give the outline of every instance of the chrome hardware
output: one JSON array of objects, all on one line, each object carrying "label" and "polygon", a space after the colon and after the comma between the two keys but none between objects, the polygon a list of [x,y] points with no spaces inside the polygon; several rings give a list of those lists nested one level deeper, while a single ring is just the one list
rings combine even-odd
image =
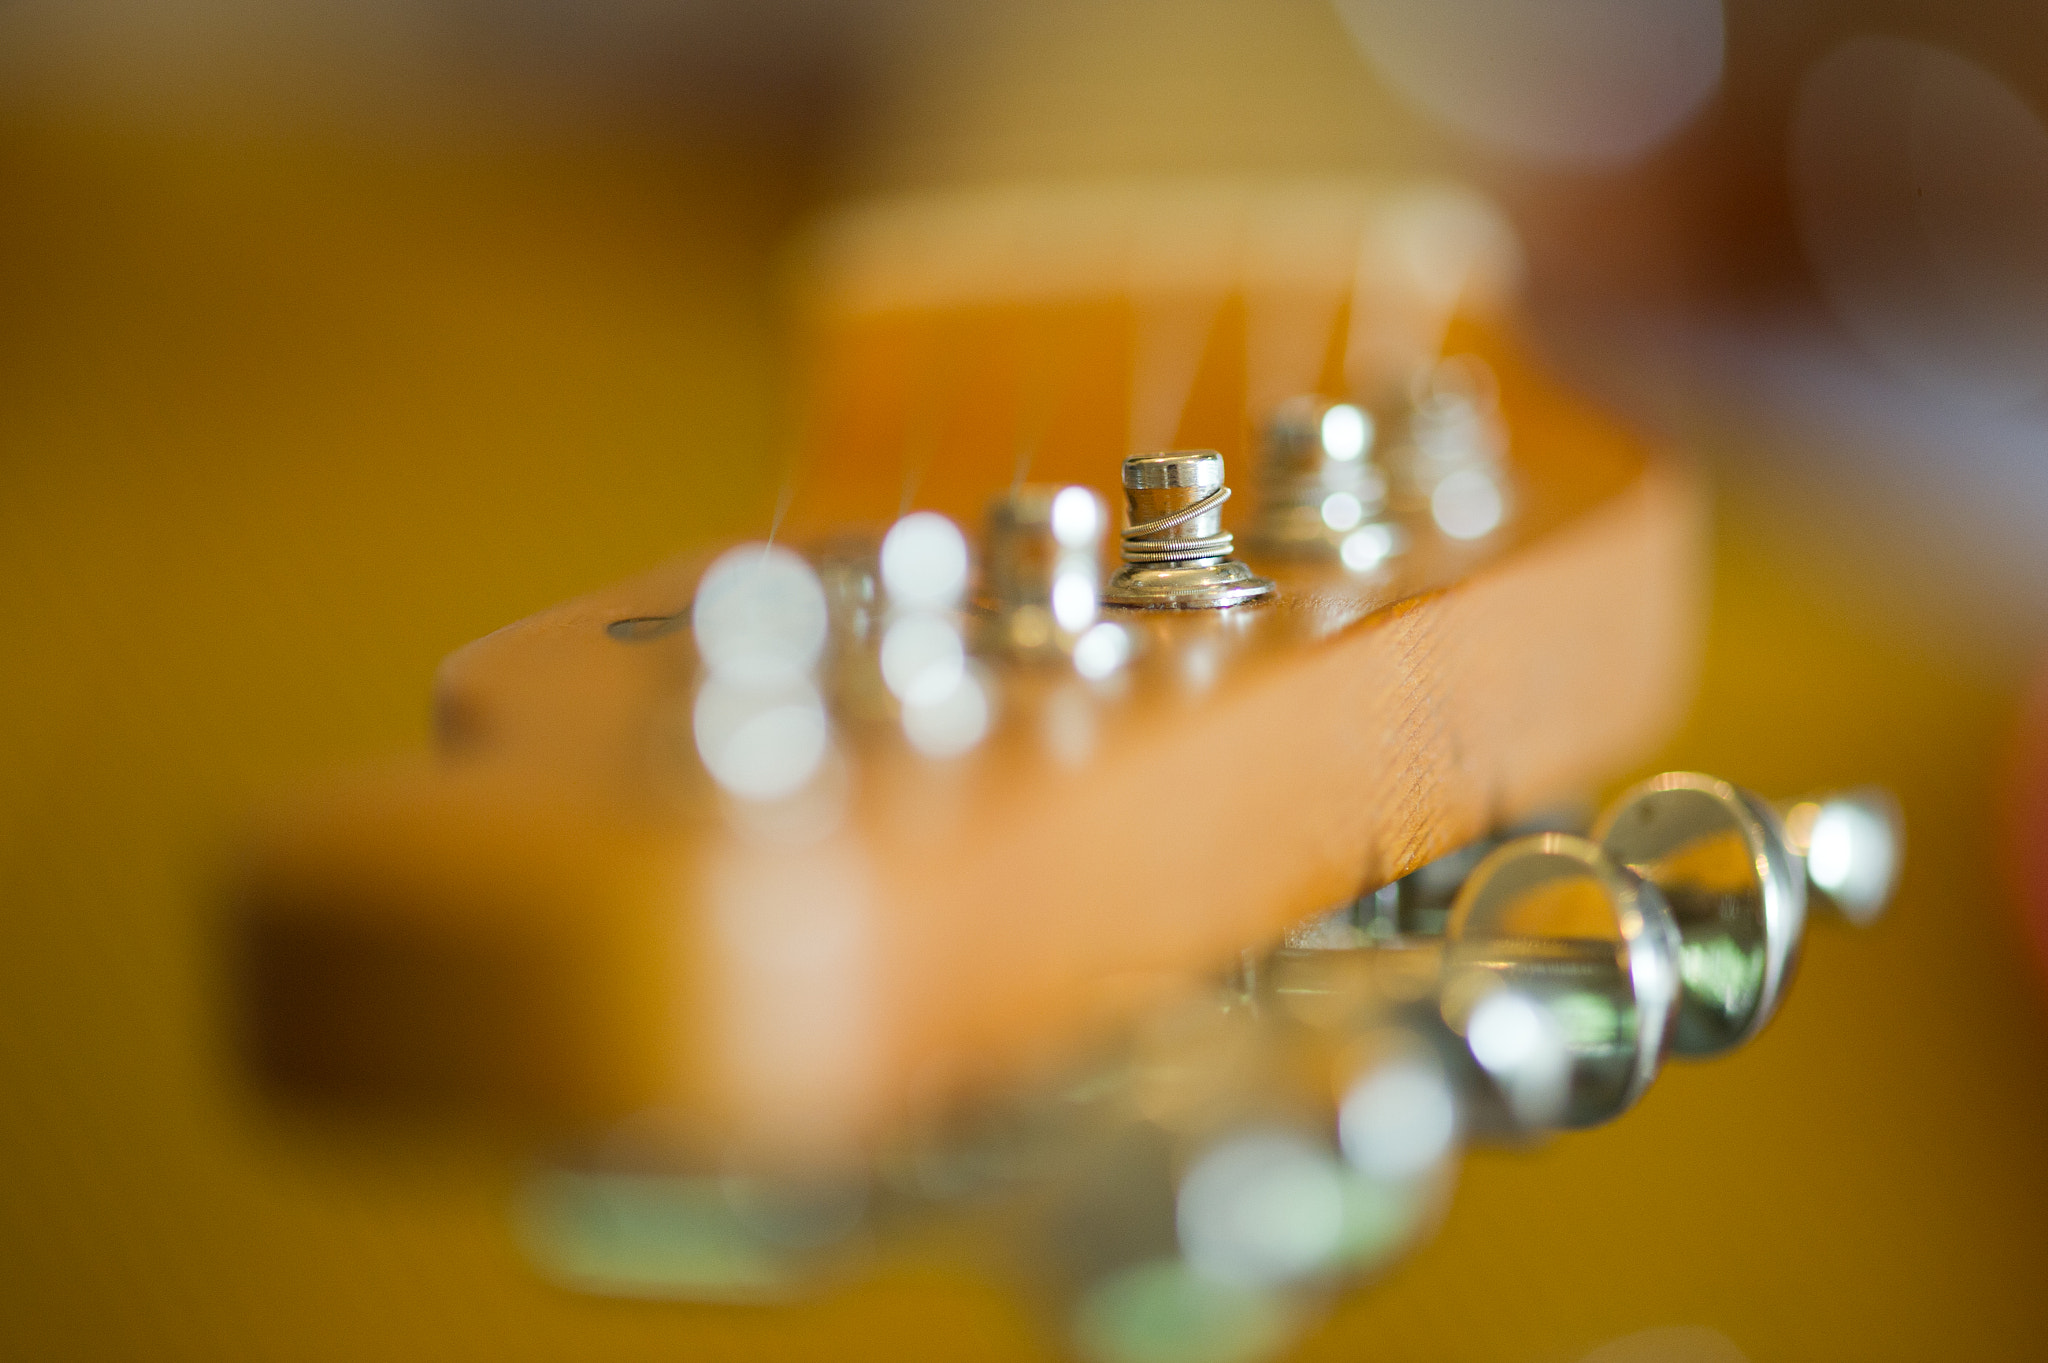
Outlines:
[{"label": "chrome hardware", "polygon": [[971,560],[966,536],[947,517],[926,510],[900,517],[879,541],[863,536],[845,536],[821,547],[818,568],[831,623],[831,682],[835,713],[862,726],[897,725],[909,745],[923,756],[938,759],[954,757],[974,747],[988,732],[995,698],[989,682],[969,654],[960,608],[970,578]]},{"label": "chrome hardware", "polygon": [[1267,427],[1258,519],[1251,539],[1261,551],[1279,554],[1335,556],[1355,571],[1370,571],[1400,551],[1407,539],[1401,527],[1386,517],[1388,484],[1375,456],[1375,425],[1370,414],[1358,405],[1301,397],[1282,404]]},{"label": "chrome hardware", "polygon": [[806,789],[825,765],[831,749],[831,725],[814,675],[828,640],[828,602],[814,570],[795,552],[764,544],[746,544],[725,553],[702,574],[692,606],[691,623],[701,673],[692,713],[692,733],[705,769],[724,793],[744,802],[778,803]]},{"label": "chrome hardware", "polygon": [[[1902,834],[1890,799],[1872,790],[1790,804],[1784,816],[1730,783],[1679,771],[1641,783],[1601,814],[1592,837],[1550,831],[1482,841],[1477,862],[1467,848],[1293,932],[1268,954],[1249,953],[1221,987],[1144,1015],[1119,1042],[1055,1081],[950,1113],[869,1170],[810,1176],[682,1175],[659,1164],[558,1168],[531,1189],[525,1221],[534,1253],[554,1276],[586,1291],[746,1300],[799,1292],[844,1272],[893,1228],[961,1212],[1001,1216],[1080,1355],[1102,1363],[1131,1363],[1195,1352],[1251,1363],[1283,1350],[1338,1287],[1379,1271],[1425,1234],[1440,1209],[1464,1141],[1524,1142],[1554,1128],[1590,1127],[1621,1114],[1644,1094],[1666,1053],[1709,1055],[1753,1034],[1783,995],[1809,884],[1834,896],[1854,922],[1873,918],[1896,876]],[[1772,982],[1751,991],[1714,989],[1750,978]]]},{"label": "chrome hardware", "polygon": [[1443,854],[1395,881],[1363,895],[1340,910],[1289,929],[1286,945],[1316,948],[1357,947],[1392,943],[1406,939],[1441,937],[1456,894],[1479,862],[1493,849],[1514,838],[1545,832],[1583,833],[1591,822],[1591,807],[1568,802],[1539,811]]},{"label": "chrome hardware", "polygon": [[1101,595],[1100,549],[1108,518],[1102,499],[1090,489],[1076,485],[1021,485],[994,500],[988,509],[981,603],[988,612],[984,637],[991,649],[1024,659],[1068,659],[1084,677],[1099,679],[1118,669],[1129,655],[1130,641],[1121,626],[1098,619]]},{"label": "chrome hardware", "polygon": [[1795,839],[1777,810],[1749,792],[1701,773],[1671,772],[1653,778],[1624,793],[1598,820],[1593,833],[1610,855],[1660,887],[1680,930],[1683,991],[1672,1048],[1686,1056],[1716,1055],[1753,1037],[1773,1015],[1795,968],[1806,919],[1809,886],[1814,886],[1852,924],[1872,922],[1882,911],[1895,881],[1902,836],[1896,807],[1882,792],[1860,791],[1789,806],[1799,832]]},{"label": "chrome hardware", "polygon": [[1689,1056],[1716,1055],[1752,1037],[1770,1017],[1790,977],[1806,918],[1805,878],[1775,814],[1764,802],[1724,781],[1694,773],[1661,774],[1623,794],[1596,822],[1594,835],[1613,858],[1657,885],[1670,907],[1683,940],[1680,965],[1683,988],[1672,1048]]},{"label": "chrome hardware", "polygon": [[1232,495],[1224,482],[1223,458],[1211,450],[1127,457],[1121,469],[1130,525],[1121,536],[1124,565],[1111,579],[1102,598],[1109,604],[1128,607],[1193,609],[1227,607],[1263,598],[1275,590],[1273,583],[1254,574],[1246,564],[1231,557],[1234,538],[1221,528],[1220,506]]},{"label": "chrome hardware", "polygon": [[[1600,815],[1590,840],[1552,834],[1474,843],[1290,933],[1264,973],[1280,993],[1373,992],[1384,1000],[1413,999],[1426,979],[1441,1000],[1445,1023],[1466,1035],[1472,1002],[1495,982],[1522,991],[1562,1028],[1570,1055],[1571,1103],[1559,1123],[1584,1126],[1625,1110],[1654,1075],[1663,1049],[1688,1058],[1717,1055],[1756,1035],[1778,1006],[1796,964],[1809,894],[1855,924],[1880,915],[1897,877],[1903,833],[1896,805],[1881,791],[1866,789],[1786,804],[1780,812],[1729,782],[1676,771],[1635,786]],[[1415,968],[1356,970],[1333,964],[1346,956]]]},{"label": "chrome hardware", "polygon": [[1378,1270],[1413,1242],[1441,1206],[1462,1126],[1459,1097],[1433,1046],[1397,1021],[1379,1019],[1330,1035],[1310,1034],[1286,1019],[1197,1006],[1134,1047],[1118,1099],[1103,1105],[1106,1120],[1060,1176],[1038,1222],[1034,1257],[1063,1303],[1072,1340],[1083,1357],[1109,1363],[1194,1355],[1251,1360],[1277,1351],[1312,1318],[1311,1308],[1334,1287]]},{"label": "chrome hardware", "polygon": [[1505,463],[1509,435],[1498,410],[1497,382],[1491,368],[1475,356],[1455,356],[1424,367],[1411,386],[1406,411],[1382,458],[1389,474],[1391,503],[1403,515],[1431,520],[1443,534],[1455,540],[1477,540],[1493,532],[1509,512],[1509,488]]},{"label": "chrome hardware", "polygon": [[1678,1000],[1680,938],[1659,892],[1585,838],[1548,832],[1505,843],[1482,860],[1460,890],[1446,925],[1441,1009],[1446,1024],[1469,1040],[1476,1010],[1488,995],[1505,985],[1543,1004],[1562,1027],[1572,1064],[1560,1124],[1578,1128],[1608,1121],[1634,1104],[1656,1074]]},{"label": "chrome hardware", "polygon": [[925,757],[955,757],[976,745],[989,729],[991,701],[988,688],[969,660],[957,611],[970,580],[970,556],[966,538],[955,524],[936,511],[907,514],[893,524],[880,545],[879,575],[890,612],[881,632],[878,657],[882,682],[897,702],[904,737]]},{"label": "chrome hardware", "polygon": [[1782,803],[1778,809],[1790,849],[1804,862],[1809,904],[1821,904],[1856,926],[1866,926],[1882,915],[1896,887],[1904,850],[1903,818],[1895,800],[1882,789],[1863,787],[1812,799]]}]

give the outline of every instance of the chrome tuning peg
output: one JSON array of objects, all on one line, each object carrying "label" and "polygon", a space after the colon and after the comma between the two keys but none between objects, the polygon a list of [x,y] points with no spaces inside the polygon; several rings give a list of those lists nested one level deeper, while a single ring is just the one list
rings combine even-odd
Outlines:
[{"label": "chrome tuning peg", "polygon": [[[1678,929],[1658,890],[1585,837],[1545,832],[1512,840],[1486,855],[1460,888],[1445,925],[1440,1009],[1444,1021],[1491,1071],[1490,1051],[1507,1060],[1547,1018],[1562,1037],[1567,1074],[1554,1105],[1558,1126],[1594,1126],[1627,1111],[1657,1073],[1676,1010],[1682,945]],[[1529,1005],[1491,1020],[1483,1006],[1502,989],[1512,990]]]},{"label": "chrome tuning peg", "polygon": [[1904,851],[1904,823],[1897,802],[1882,788],[1862,787],[1777,806],[1791,850],[1804,861],[1810,903],[1819,902],[1855,926],[1866,926],[1882,916],[1896,888]]},{"label": "chrome tuning peg", "polygon": [[1407,1028],[1387,1019],[1334,1033],[1304,1031],[1287,1019],[1240,1008],[1195,1006],[1148,1028],[1116,1083],[1090,1087],[1110,1096],[1093,1132],[1067,1141],[1065,1167],[1034,1202],[1033,1275],[1047,1284],[1080,1356],[1103,1363],[1199,1356],[1248,1363],[1282,1349],[1332,1289],[1380,1270],[1418,1237],[1442,1204],[1458,1148],[1460,1103],[1433,1048]]},{"label": "chrome tuning peg", "polygon": [[1120,539],[1124,564],[1111,578],[1102,597],[1106,603],[1124,607],[1181,609],[1223,608],[1271,596],[1276,586],[1233,557],[1233,536],[1222,529],[1221,506],[1232,494],[1224,479],[1224,460],[1216,451],[1197,450],[1128,457],[1121,467],[1129,525]]},{"label": "chrome tuning peg", "polygon": [[1371,571],[1401,550],[1407,537],[1400,526],[1386,515],[1388,482],[1375,456],[1375,424],[1370,414],[1356,404],[1300,396],[1280,405],[1265,431],[1260,504],[1251,541],[1262,552],[1284,555],[1332,555],[1353,571]]},{"label": "chrome tuning peg", "polygon": [[1804,931],[1810,886],[1853,923],[1871,922],[1883,909],[1896,878],[1903,832],[1895,805],[1880,792],[1862,791],[1789,805],[1790,824],[1766,801],[1721,779],[1690,772],[1668,772],[1626,791],[1598,817],[1592,835],[1609,855],[1657,887],[1671,911],[1681,939],[1679,966],[1682,988],[1672,1043],[1675,1052],[1693,1057],[1720,1054],[1752,1038],[1769,1021],[1791,979]]},{"label": "chrome tuning peg", "polygon": [[1101,547],[1109,517],[1101,497],[1086,486],[1024,484],[1008,490],[989,504],[980,603],[984,610],[986,643],[994,650],[1019,659],[1069,662],[1083,677],[1098,681],[1116,671],[1130,657],[1130,637],[1120,625],[1101,620]]},{"label": "chrome tuning peg", "polygon": [[1458,355],[1430,363],[1416,373],[1408,391],[1404,418],[1386,453],[1393,507],[1404,515],[1429,518],[1443,534],[1455,540],[1478,540],[1493,532],[1510,513],[1511,489],[1506,467],[1508,432],[1499,410],[1497,380],[1491,368],[1476,355]]}]

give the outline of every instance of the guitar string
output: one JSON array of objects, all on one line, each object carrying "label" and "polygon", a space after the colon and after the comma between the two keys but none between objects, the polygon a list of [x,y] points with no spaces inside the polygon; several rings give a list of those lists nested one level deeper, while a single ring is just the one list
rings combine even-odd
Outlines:
[{"label": "guitar string", "polygon": [[1056,304],[1047,304],[1044,311],[1035,314],[1035,324],[1028,329],[1034,341],[1018,424],[1011,487],[1012,492],[1023,485],[1056,415],[1064,410],[1078,350],[1069,336],[1064,346],[1059,343],[1058,332],[1069,329],[1059,325]]},{"label": "guitar string", "polygon": [[1205,353],[1230,290],[1228,286],[1186,298],[1133,298],[1134,335],[1126,447],[1131,452],[1172,448],[1185,421]]},{"label": "guitar string", "polygon": [[826,343],[822,335],[812,334],[809,339],[800,364],[796,366],[801,380],[794,385],[795,398],[783,424],[781,466],[768,532],[764,546],[764,559],[773,548],[785,521],[794,504],[801,483],[815,457],[815,431],[821,381],[826,368],[824,357]]},{"label": "guitar string", "polygon": [[906,408],[902,452],[902,485],[896,517],[908,514],[936,456],[945,415],[951,408],[964,346],[943,344],[946,336],[962,324],[957,314],[949,318],[943,311],[928,315],[921,327],[922,337],[916,348],[919,358],[912,367],[915,383]]}]

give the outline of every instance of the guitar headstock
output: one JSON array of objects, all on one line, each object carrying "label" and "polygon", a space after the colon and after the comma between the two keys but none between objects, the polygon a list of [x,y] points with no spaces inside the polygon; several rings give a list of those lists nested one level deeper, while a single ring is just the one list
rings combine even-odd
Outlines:
[{"label": "guitar headstock", "polygon": [[1456,192],[1318,184],[990,194],[900,204],[848,215],[815,237],[801,273],[804,392],[777,508],[756,540],[686,557],[494,633],[449,657],[436,684],[441,751],[405,771],[336,787],[286,810],[258,845],[241,896],[254,1053],[264,1075],[301,1095],[441,1105],[591,1138],[630,1119],[684,1153],[770,1169],[858,1163],[973,1095],[1012,1088],[1295,926],[1496,827],[1609,778],[1651,749],[1678,712],[1689,677],[1698,587],[1698,493],[1689,477],[1536,366],[1513,328],[1513,241],[1488,208]]},{"label": "guitar headstock", "polygon": [[1024,1262],[1081,1355],[1108,1363],[1192,1355],[1248,1363],[1280,1347],[1333,1290],[1379,1271],[1433,1223],[1463,1140],[1523,1141],[1622,1115],[1670,1057],[1712,1056],[1754,1036],[1782,1001],[1812,900],[1866,922],[1897,873],[1897,811],[1873,792],[1775,807],[1712,777],[1676,772],[1633,788],[1592,824],[1497,835],[1612,778],[1657,744],[1685,698],[1694,645],[1701,509],[1695,481],[1533,364],[1513,325],[1511,240],[1486,207],[1450,191],[1215,186],[931,199],[851,215],[813,241],[805,279],[805,397],[775,510],[759,538],[708,549],[495,632],[448,657],[435,684],[438,752],[282,807],[256,841],[238,895],[239,976],[253,1070],[277,1093],[346,1110],[433,1112],[525,1131],[547,1152],[520,1212],[530,1252],[556,1280],[599,1293],[759,1300],[847,1268],[876,1233],[965,1211]]},{"label": "guitar headstock", "polygon": [[482,638],[445,661],[435,686],[441,751],[410,771],[326,791],[281,819],[252,862],[243,900],[259,1066],[288,1090],[437,1100],[583,1134],[664,1112],[679,1145],[781,1165],[856,1159],[974,1091],[1008,1085],[1304,920],[1621,769],[1659,739],[1687,689],[1698,578],[1698,496],[1689,478],[1536,367],[1513,332],[1511,238],[1486,206],[1456,192],[1316,184],[960,196],[855,213],[818,233],[802,270],[804,403],[774,516],[758,540],[688,557]]}]

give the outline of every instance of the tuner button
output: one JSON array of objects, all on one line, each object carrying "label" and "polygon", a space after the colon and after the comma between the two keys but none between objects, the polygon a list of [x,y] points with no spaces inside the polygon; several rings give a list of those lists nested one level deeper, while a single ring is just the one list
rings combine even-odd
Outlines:
[{"label": "tuner button", "polygon": [[1101,1363],[1135,1363],[1195,1356],[1249,1363],[1279,1353],[1306,1320],[1305,1307],[1338,1285],[1381,1270],[1420,1238],[1440,1210],[1460,1147],[1460,1100],[1432,1044],[1397,1022],[1382,1022],[1336,1038],[1317,1037],[1237,1011],[1197,1007],[1202,1023],[1180,1022],[1141,1042],[1119,1095],[1096,1085],[1104,1126],[1066,1146],[1078,1156],[1042,1199],[1043,1265],[1066,1304],[1078,1352]]},{"label": "tuner button", "polygon": [[1517,991],[1560,1025],[1569,1059],[1569,1079],[1558,1116],[1559,1125],[1585,1128],[1611,1119],[1630,1107],[1656,1075],[1676,1005],[1681,940],[1658,891],[1585,838],[1547,832],[1507,842],[1482,860],[1460,890],[1446,924],[1441,1009],[1444,1022],[1467,1040],[1482,1063],[1508,1064],[1508,1055],[1488,1032],[1494,1020],[1482,1005],[1503,987]]},{"label": "tuner button", "polygon": [[1803,859],[1810,901],[1826,906],[1855,926],[1866,926],[1882,916],[1896,887],[1904,845],[1903,819],[1896,801],[1882,789],[1866,787],[1784,804],[1779,808],[1790,850]]},{"label": "tuner button", "polygon": [[1682,992],[1673,1044],[1677,1053],[1698,1057],[1719,1054],[1753,1037],[1770,1018],[1790,980],[1804,928],[1807,876],[1774,811],[1756,796],[1716,778],[1686,771],[1656,776],[1624,793],[1596,822],[1593,834],[1610,856],[1657,886],[1672,913],[1681,939]]},{"label": "tuner button", "polygon": [[1233,537],[1221,528],[1221,506],[1232,494],[1225,484],[1223,457],[1214,451],[1187,451],[1127,457],[1121,470],[1129,524],[1121,538],[1124,566],[1111,578],[1103,598],[1108,604],[1140,608],[1195,609],[1229,607],[1272,595],[1275,585],[1232,557]]},{"label": "tuner button", "polygon": [[1602,817],[1596,833],[1610,853],[1659,885],[1674,913],[1684,942],[1685,991],[1674,1049],[1689,1055],[1713,1055],[1755,1035],[1776,1008],[1795,966],[1809,900],[1861,927],[1881,916],[1895,888],[1904,842],[1903,822],[1896,802],[1883,790],[1866,787],[1772,807],[1747,791],[1707,776],[1680,772],[1660,775],[1626,793]]}]

